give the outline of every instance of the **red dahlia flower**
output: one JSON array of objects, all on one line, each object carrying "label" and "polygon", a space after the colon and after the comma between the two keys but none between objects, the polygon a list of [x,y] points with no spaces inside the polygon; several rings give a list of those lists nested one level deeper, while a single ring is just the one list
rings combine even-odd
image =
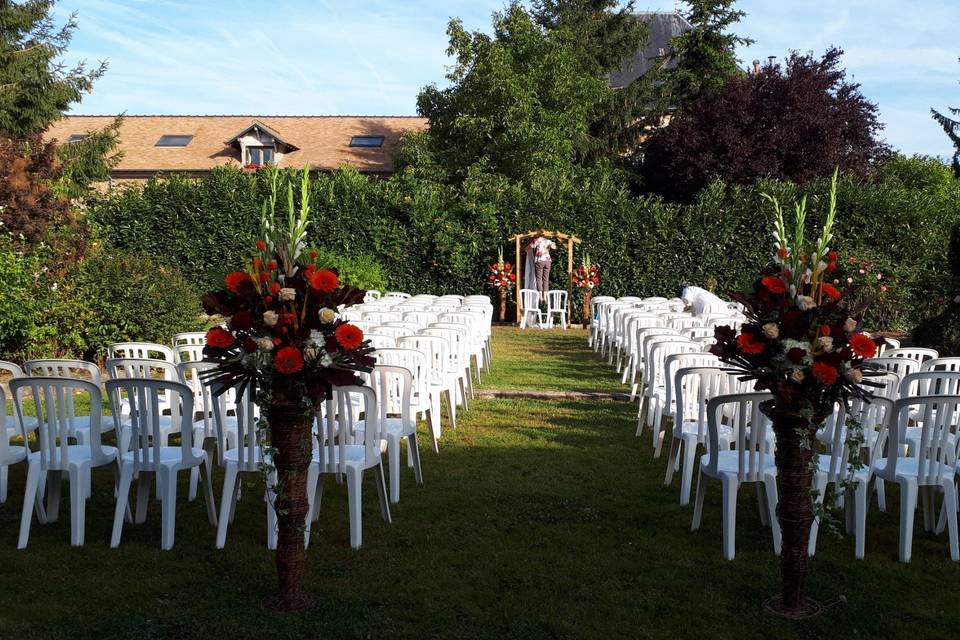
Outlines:
[{"label": "red dahlia flower", "polygon": [[288,346],[277,351],[274,360],[274,367],[280,374],[289,375],[299,372],[304,367],[304,361],[302,353],[296,347]]},{"label": "red dahlia flower", "polygon": [[207,332],[206,339],[206,344],[209,346],[220,349],[226,349],[232,346],[235,342],[234,336],[228,331],[220,327],[213,327]]},{"label": "red dahlia flower", "polygon": [[834,287],[826,282],[822,282],[820,286],[821,286],[821,292],[830,299],[834,301],[838,301],[841,297],[841,293]]},{"label": "red dahlia flower", "polygon": [[786,286],[781,278],[774,276],[766,276],[761,279],[761,284],[769,291],[774,294],[782,294],[786,292]]},{"label": "red dahlia flower", "polygon": [[252,285],[254,282],[252,277],[247,272],[230,272],[225,278],[225,284],[229,290],[235,293],[240,293],[241,289],[246,285]]},{"label": "red dahlia flower", "polygon": [[756,340],[751,334],[745,333],[741,333],[737,338],[737,344],[744,353],[749,354],[759,354],[763,352],[765,348],[765,344],[761,341]]},{"label": "red dahlia flower", "polygon": [[856,355],[863,358],[871,358],[875,356],[877,349],[876,343],[868,336],[862,333],[858,333],[850,336],[849,342],[852,352]]},{"label": "red dahlia flower", "polygon": [[335,337],[337,341],[344,349],[351,350],[358,348],[363,342],[364,335],[362,330],[354,325],[350,324],[342,324],[335,331]]},{"label": "red dahlia flower", "polygon": [[337,289],[340,285],[337,275],[331,271],[325,269],[312,274],[310,277],[310,285],[311,287],[324,293],[329,293]]},{"label": "red dahlia flower", "polygon": [[824,362],[815,362],[811,367],[811,371],[814,377],[820,382],[825,385],[832,385],[836,382],[838,375],[836,368]]}]

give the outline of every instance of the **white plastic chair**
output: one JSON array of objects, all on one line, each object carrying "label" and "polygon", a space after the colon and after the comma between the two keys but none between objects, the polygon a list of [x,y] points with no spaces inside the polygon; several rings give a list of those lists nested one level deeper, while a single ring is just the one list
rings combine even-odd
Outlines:
[{"label": "white plastic chair", "polygon": [[395,339],[407,336],[415,335],[417,331],[405,327],[395,326],[388,324],[374,326],[370,331],[379,335],[389,336]]},{"label": "white plastic chair", "polygon": [[540,294],[537,290],[531,289],[521,289],[520,294],[520,302],[521,314],[520,329],[524,329],[531,325],[531,318],[535,319],[535,326],[540,327],[543,323],[543,314],[540,308]]},{"label": "white plastic chair", "polygon": [[456,429],[456,378],[448,373],[449,369],[449,348],[446,339],[438,336],[420,335],[397,339],[397,348],[411,348],[419,351],[424,354],[426,361],[426,367],[429,403],[431,415],[436,417],[438,427],[436,435],[439,440],[440,434],[439,424],[440,420],[441,395],[446,395],[447,399],[449,420],[452,428]]},{"label": "white plastic chair", "polygon": [[563,329],[567,330],[567,292],[562,290],[551,290],[547,292],[547,300],[546,323],[548,328],[552,327],[552,320],[554,316],[557,316]]},{"label": "white plastic chair", "polygon": [[[762,524],[772,526],[775,550],[779,545],[780,531],[776,513],[777,497],[776,468],[773,456],[764,452],[767,430],[771,421],[760,410],[760,403],[772,397],[767,393],[721,395],[711,399],[707,406],[709,441],[708,453],[701,457],[691,531],[698,531],[701,522],[707,477],[721,481],[722,494],[723,554],[725,559],[733,561],[735,553],[736,499],[740,485],[750,483],[757,485],[757,495]],[[724,451],[721,446],[722,426],[721,416],[732,412],[733,418],[731,426],[734,433],[736,445],[735,450]]]},{"label": "white plastic chair", "polygon": [[121,342],[107,346],[107,359],[139,359],[161,360],[173,364],[177,363],[175,352],[171,347],[161,344],[141,342]]},{"label": "white plastic chair", "polygon": [[[334,387],[331,397],[325,402],[325,415],[320,420],[319,448],[315,450],[307,481],[307,488],[310,499],[310,522],[316,521],[319,515],[323,489],[322,476],[327,475],[346,476],[349,512],[351,548],[359,549],[362,543],[362,475],[365,470],[373,470],[383,519],[388,523],[392,522],[381,456],[381,437],[376,395],[372,388],[355,386]],[[357,432],[356,425],[358,409],[353,408],[350,397],[353,393],[361,397],[365,428]]]},{"label": "white plastic chair", "polygon": [[[6,502],[8,489],[9,467],[27,459],[29,449],[26,445],[27,439],[26,433],[18,429],[14,429],[12,424],[8,427],[8,417],[6,413],[7,395],[2,386],[0,386],[0,405],[3,409],[0,413],[0,504]],[[23,438],[24,446],[16,446],[11,444],[10,439],[15,433]],[[10,420],[11,424],[17,420]]]},{"label": "white plastic chair", "polygon": [[[24,369],[28,376],[51,377],[58,377],[88,381],[97,386],[101,387],[101,372],[95,363],[79,360],[55,359],[39,359],[25,362]],[[80,444],[85,444],[89,442],[90,420],[99,420],[98,416],[80,416],[76,415],[73,395],[67,395],[64,408],[69,425],[70,437],[75,439]],[[104,424],[100,422],[101,431],[111,431],[111,424]]]},{"label": "white plastic chair", "polygon": [[427,336],[437,336],[442,338],[447,342],[448,350],[448,357],[446,365],[446,375],[455,380],[454,400],[458,406],[463,406],[464,410],[468,410],[468,398],[471,394],[472,386],[472,381],[470,365],[469,342],[459,329],[429,327],[420,331],[418,335]]},{"label": "white plastic chair", "polygon": [[[949,461],[951,428],[960,407],[960,396],[947,396],[923,396],[898,399],[894,405],[891,417],[886,423],[890,441],[886,457],[875,461],[874,469],[877,476],[900,485],[900,562],[909,562],[911,558],[914,518],[919,493],[923,492],[924,525],[928,532],[935,528],[933,503],[936,489],[944,492],[945,517],[948,530],[951,560],[960,561],[960,548],[958,544],[955,469]],[[911,412],[915,407],[922,415],[921,445],[913,456],[905,458],[900,455],[901,447],[906,444],[906,431],[904,427]]]},{"label": "white plastic chair", "polygon": [[[9,381],[16,414],[19,420],[25,414],[24,401],[28,393],[37,414],[37,436],[38,450],[27,454],[28,466],[18,545],[19,549],[26,548],[33,512],[36,507],[41,522],[53,522],[58,520],[61,479],[65,473],[70,484],[71,546],[82,546],[84,542],[86,500],[91,496],[91,469],[115,464],[118,449],[101,444],[102,395],[100,387],[88,381],[61,377],[25,377]],[[76,392],[89,396],[90,414],[86,442],[74,445],[69,444],[69,439],[73,438],[68,406]],[[39,503],[40,497],[41,475],[46,478],[47,509]]]},{"label": "white plastic chair", "polygon": [[886,349],[883,354],[883,358],[905,358],[917,361],[922,365],[926,362],[930,360],[939,358],[939,352],[935,349],[915,347],[908,347],[904,348],[898,348]]},{"label": "white plastic chair", "polygon": [[392,291],[388,291],[383,294],[382,299],[387,300],[393,299],[394,300],[406,300],[411,298],[411,294],[403,292]]},{"label": "white plastic chair", "polygon": [[376,290],[367,290],[364,296],[364,303],[375,301],[380,299],[382,294]]},{"label": "white plastic chair", "polygon": [[924,362],[921,366],[921,371],[960,371],[960,357],[938,357],[940,358],[930,359]]},{"label": "white plastic chair", "polygon": [[[124,359],[108,359],[105,364],[109,377],[114,380],[121,379],[139,379],[173,381],[180,381],[180,374],[175,365],[163,360],[122,358]],[[121,451],[127,451],[127,445],[130,439],[129,420],[131,409],[128,396],[120,398],[110,398],[111,407],[115,407],[114,424],[118,430]],[[163,413],[171,411],[171,406],[165,392],[162,388],[158,399],[160,406],[159,427],[163,440],[161,445],[166,445],[171,435],[179,432],[180,422]]]},{"label": "white plastic chair", "polygon": [[369,341],[371,345],[374,349],[393,348],[396,346],[395,342],[396,340],[393,336],[380,333],[380,332],[371,331],[371,332],[364,332],[364,338]]},{"label": "white plastic chair", "polygon": [[[173,548],[175,527],[177,480],[179,471],[200,467],[202,475],[208,519],[213,526],[217,524],[211,479],[211,462],[203,448],[194,448],[192,439],[193,393],[189,387],[175,381],[138,378],[121,378],[107,381],[106,386],[114,415],[119,414],[121,407],[119,399],[125,398],[130,409],[131,451],[120,454],[120,478],[110,546],[115,549],[120,542],[131,484],[136,476],[138,483],[135,523],[139,524],[145,521],[148,501],[150,476],[155,476],[157,496],[161,503],[161,549],[166,550]],[[169,423],[181,434],[181,444],[177,446],[162,446],[166,441],[163,433],[170,430]],[[161,421],[161,407],[165,404],[170,407],[170,422]]]},{"label": "white plastic chair", "polygon": [[[213,393],[210,385],[204,383],[201,377],[202,373],[216,368],[217,364],[206,362],[181,362],[178,366],[179,381],[189,387],[193,393],[193,444],[205,450],[212,463],[222,464],[222,457],[226,450],[237,446],[238,436],[238,422],[234,397],[234,390],[230,389],[218,396]],[[195,500],[200,481],[199,467],[193,467],[191,471],[188,498],[191,502]],[[225,432],[222,446],[215,413],[218,409],[223,415],[221,429]],[[166,416],[161,416],[161,422],[165,421]]]}]

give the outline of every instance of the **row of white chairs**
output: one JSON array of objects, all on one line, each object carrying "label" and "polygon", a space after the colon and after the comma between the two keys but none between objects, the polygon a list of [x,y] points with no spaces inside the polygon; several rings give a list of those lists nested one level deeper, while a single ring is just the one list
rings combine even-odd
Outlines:
[{"label": "row of white chairs", "polygon": [[[700,460],[692,529],[700,528],[705,479],[719,479],[723,490],[723,517],[724,557],[734,558],[736,491],[742,483],[756,483],[762,523],[771,527],[775,551],[779,552],[780,538],[776,516],[776,470],[772,456],[776,444],[768,418],[759,411],[759,404],[771,397],[726,372],[716,357],[704,351],[712,342],[712,329],[725,323],[736,327],[743,319],[735,308],[729,318],[694,316],[689,320],[668,300],[655,299],[618,301],[609,299],[596,301],[590,342],[598,352],[607,353],[610,364],[624,363],[624,382],[630,378],[631,357],[639,370],[641,394],[637,436],[648,426],[652,427],[654,455],[658,457],[667,432],[662,427],[664,418],[670,418],[670,452],[664,481],[668,486],[677,472],[681,475],[680,504],[689,504],[698,446],[706,449]],[[815,481],[822,497],[826,486],[848,477],[859,481],[855,495],[848,497],[848,529],[855,534],[857,558],[863,558],[868,487],[876,487],[880,509],[884,509],[883,481],[896,482],[901,486],[901,559],[909,562],[912,544],[913,515],[918,495],[924,497],[924,522],[926,530],[949,530],[951,557],[957,560],[955,475],[959,474],[956,428],[960,412],[960,358],[942,358],[932,349],[904,348],[889,338],[871,363],[885,373],[872,381],[882,384],[873,403],[854,402],[849,408],[839,406],[817,437],[825,449]],[[868,462],[859,471],[847,466],[845,443],[847,410],[866,427],[862,456]],[[938,519],[933,507],[936,491],[944,495]],[[817,525],[811,535],[809,551],[815,553]],[[709,329],[710,335],[698,334],[701,329]]]}]

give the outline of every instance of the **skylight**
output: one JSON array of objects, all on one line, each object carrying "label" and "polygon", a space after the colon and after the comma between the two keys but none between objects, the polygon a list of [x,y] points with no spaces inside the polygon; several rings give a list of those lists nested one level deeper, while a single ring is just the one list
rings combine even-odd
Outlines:
[{"label": "skylight", "polygon": [[73,134],[68,137],[66,142],[69,144],[79,142],[88,138],[89,136],[86,134]]},{"label": "skylight", "polygon": [[183,147],[187,146],[194,136],[191,135],[162,135],[155,146],[162,147]]},{"label": "skylight", "polygon": [[369,148],[374,147],[382,147],[384,142],[384,136],[370,135],[362,135],[360,136],[352,136],[350,143],[350,147],[365,147]]}]

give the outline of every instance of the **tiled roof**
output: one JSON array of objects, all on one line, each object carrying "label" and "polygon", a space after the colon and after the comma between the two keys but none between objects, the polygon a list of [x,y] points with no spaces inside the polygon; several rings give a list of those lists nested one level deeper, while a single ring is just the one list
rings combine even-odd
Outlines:
[{"label": "tiled roof", "polygon": [[[415,117],[374,116],[273,116],[251,115],[183,115],[179,116],[124,116],[120,132],[120,150],[124,156],[114,171],[115,175],[149,174],[155,172],[202,172],[227,163],[240,161],[238,149],[224,143],[256,122],[261,123],[298,148],[285,154],[280,161],[280,167],[302,167],[308,164],[312,169],[331,170],[345,164],[353,165],[362,172],[385,173],[393,171],[392,160],[400,135],[406,131],[426,129],[426,119]],[[53,124],[46,134],[46,138],[66,142],[71,135],[102,129],[114,120],[114,116],[69,116]],[[192,139],[186,147],[157,147],[156,143],[162,135],[192,135]],[[358,136],[384,136],[383,147],[350,147],[351,137]]]}]

